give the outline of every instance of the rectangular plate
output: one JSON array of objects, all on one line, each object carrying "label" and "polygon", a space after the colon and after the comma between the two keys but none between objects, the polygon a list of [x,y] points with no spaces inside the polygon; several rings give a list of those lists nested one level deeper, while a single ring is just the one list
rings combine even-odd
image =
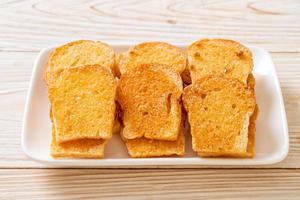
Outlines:
[{"label": "rectangular plate", "polygon": [[[22,147],[27,156],[37,161],[47,164],[63,167],[156,167],[160,166],[181,167],[207,165],[221,166],[228,165],[246,165],[244,166],[271,164],[279,162],[285,158],[288,152],[289,144],[288,130],[284,105],[281,91],[274,65],[268,52],[260,48],[252,46],[247,46],[253,52],[254,68],[253,73],[256,79],[256,96],[258,105],[260,109],[257,122],[256,143],[255,149],[256,153],[254,159],[222,158],[203,158],[199,157],[192,151],[190,133],[187,134],[186,156],[182,157],[141,158],[129,158],[126,148],[119,135],[116,133],[106,146],[104,159],[54,159],[50,156],[51,124],[49,116],[49,102],[47,96],[47,88],[43,78],[43,73],[49,54],[55,48],[52,47],[42,50],[36,60],[32,74],[24,116],[22,136]],[[128,44],[111,45],[118,52],[122,52],[127,50],[132,45]],[[178,44],[177,46],[185,49],[185,45]]]}]

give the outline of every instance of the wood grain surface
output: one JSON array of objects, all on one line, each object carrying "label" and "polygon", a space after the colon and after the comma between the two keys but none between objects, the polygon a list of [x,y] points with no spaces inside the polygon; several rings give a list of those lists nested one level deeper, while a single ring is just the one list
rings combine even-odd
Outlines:
[{"label": "wood grain surface", "polygon": [[[186,1],[182,0],[126,1],[93,0],[67,1],[55,0],[51,1],[31,0],[0,0],[0,199],[74,199],[101,198],[128,199],[136,198],[149,199],[164,198],[181,199],[213,199],[217,198],[228,199],[255,198],[260,199],[300,199],[300,50],[300,1],[294,0],[255,0],[240,1],[200,0]],[[271,52],[278,74],[284,98],[288,121],[290,138],[290,151],[288,157],[281,163],[264,167],[264,169],[137,169],[44,169],[46,166],[33,162],[25,156],[20,147],[20,138],[25,100],[34,60],[40,50],[50,45],[78,39],[89,39],[102,40],[108,43],[129,42],[136,42],[148,40],[159,40],[180,43],[188,43],[203,37],[229,38],[264,48]]]},{"label": "wood grain surface", "polygon": [[230,200],[235,199],[299,199],[300,175],[300,170],[292,169],[287,170],[279,169],[273,169],[263,170],[259,169],[245,170],[228,169],[224,170],[220,169],[208,169],[204,170],[188,169],[148,170],[142,169],[138,170],[132,169],[117,170],[81,169],[43,169],[9,169],[7,170],[0,170],[0,188],[1,198],[6,199],[71,199],[99,199],[100,197],[104,199],[226,199]]}]

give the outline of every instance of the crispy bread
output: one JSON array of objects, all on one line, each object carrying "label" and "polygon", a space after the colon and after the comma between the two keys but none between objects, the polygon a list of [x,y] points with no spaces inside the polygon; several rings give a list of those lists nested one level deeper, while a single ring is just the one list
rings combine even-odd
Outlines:
[{"label": "crispy bread", "polygon": [[224,77],[213,76],[203,78],[184,89],[183,102],[188,113],[189,121],[191,128],[193,150],[202,156],[227,156],[246,157],[247,155],[248,134],[249,120],[253,113],[255,108],[255,97],[253,91],[245,84],[235,79],[224,78]]},{"label": "crispy bread", "polygon": [[184,119],[182,116],[182,120],[178,137],[176,141],[168,141],[156,140],[148,139],[144,137],[135,139],[128,140],[124,139],[129,154],[130,156],[135,158],[150,157],[169,156],[174,155],[183,156],[185,152],[185,146],[184,125]]},{"label": "crispy bread", "polygon": [[[248,129],[248,135],[247,152],[244,154],[237,154],[231,155],[229,156],[236,157],[244,157],[253,158],[255,153],[255,141],[256,125],[256,121],[259,111],[259,109],[257,105],[256,106],[254,112],[250,118],[250,121]],[[199,156],[212,157],[216,157],[221,155],[219,155],[206,153],[198,153]]]},{"label": "crispy bread", "polygon": [[49,86],[49,99],[51,103],[54,124],[56,131],[56,141],[59,143],[71,140],[87,138],[92,139],[110,139],[112,135],[115,111],[116,82],[109,68],[98,66],[100,65],[91,65],[89,66],[85,66],[65,69],[54,83]]},{"label": "crispy bread", "polygon": [[256,104],[254,112],[250,118],[250,121],[248,129],[248,137],[247,152],[245,156],[246,157],[253,157],[255,153],[255,141],[256,125],[256,121],[259,111],[259,109],[257,105]]},{"label": "crispy bread", "polygon": [[51,153],[52,157],[59,158],[103,158],[104,154],[104,149],[106,142],[105,140],[99,139],[80,139],[67,142],[61,143],[56,142],[56,136],[55,129],[53,126],[52,131]]},{"label": "crispy bread", "polygon": [[62,143],[57,143],[55,138],[56,138],[55,128],[53,123],[52,108],[50,108],[50,118],[52,123],[52,127],[51,134],[52,132],[51,146],[50,150],[51,152],[51,156],[55,158],[103,158],[104,156],[104,150],[105,144],[108,143],[104,140],[100,139],[80,139]]},{"label": "crispy bread", "polygon": [[[248,130],[248,138],[247,153],[247,157],[253,157],[255,153],[255,141],[256,125],[256,121],[259,111],[259,110],[257,103],[254,112],[250,118],[250,122]],[[255,94],[255,79],[252,73],[248,76],[247,83],[248,85],[253,91]]]},{"label": "crispy bread", "polygon": [[127,71],[135,69],[142,64],[160,64],[169,66],[180,74],[183,72],[186,67],[187,63],[187,58],[185,52],[179,48],[170,44],[162,42],[144,42],[133,47],[126,52],[122,54],[119,64],[119,70],[122,75]]},{"label": "crispy bread", "polygon": [[114,74],[115,61],[114,59],[115,55],[114,50],[108,45],[99,41],[79,40],[66,44],[55,49],[51,54],[48,61],[44,76],[46,83],[49,84],[57,79],[58,72],[60,72],[66,68],[80,66],[97,64],[103,66],[110,68]]},{"label": "crispy bread", "polygon": [[204,39],[195,42],[189,46],[187,50],[189,67],[190,72],[192,81],[193,82],[208,75],[213,75],[222,76],[230,78],[235,78],[243,82],[243,83],[247,83],[247,76],[251,73],[253,66],[252,55],[250,51],[244,46],[237,42],[229,40],[219,39]]},{"label": "crispy bread", "polygon": [[[118,113],[118,109],[116,106],[115,117],[113,127],[113,134],[119,134],[121,130],[121,121],[120,123],[118,116],[117,118]],[[50,113],[49,111],[50,115],[51,121],[53,124],[52,109],[53,108],[50,108]]]},{"label": "crispy bread", "polygon": [[118,84],[117,91],[117,98],[122,110],[122,118],[124,126],[123,133],[123,137],[127,139],[132,139],[144,137],[148,139],[167,140],[173,141],[177,139],[181,120],[181,108],[180,99],[182,92],[182,81],[179,74],[169,67],[162,65],[142,65],[137,67],[135,71],[129,71],[122,75]]}]

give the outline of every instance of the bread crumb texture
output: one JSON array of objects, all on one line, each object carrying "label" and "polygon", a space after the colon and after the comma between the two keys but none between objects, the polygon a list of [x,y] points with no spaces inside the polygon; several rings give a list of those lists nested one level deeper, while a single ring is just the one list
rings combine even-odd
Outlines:
[{"label": "bread crumb texture", "polygon": [[255,109],[251,117],[250,118],[250,123],[248,129],[248,137],[247,152],[245,156],[246,157],[253,157],[255,153],[255,142],[256,126],[256,122],[259,111],[259,108],[257,104],[255,107]]},{"label": "bread crumb texture", "polygon": [[99,139],[80,139],[62,143],[57,143],[55,136],[56,135],[54,126],[53,128],[52,126],[52,134],[51,151],[51,155],[56,158],[103,158],[104,154],[104,149],[106,142],[105,140]]},{"label": "bread crumb texture", "polygon": [[45,73],[44,78],[47,84],[51,84],[51,82],[56,81],[57,76],[60,72],[66,68],[80,66],[97,64],[111,69],[114,74],[115,62],[115,54],[113,49],[108,45],[104,43],[97,41],[82,40],[78,40],[64,45],[57,48],[51,53],[47,64]]},{"label": "bread crumb texture", "polygon": [[191,128],[193,150],[196,151],[202,156],[231,156],[244,157],[247,153],[248,135],[249,119],[252,115],[256,106],[254,92],[247,85],[235,79],[231,79],[215,76],[202,78],[184,89],[183,102],[188,114],[189,121]]},{"label": "bread crumb texture", "polygon": [[56,131],[56,141],[59,143],[71,140],[88,138],[91,139],[110,139],[112,135],[115,114],[116,82],[111,72],[108,68],[97,65],[92,65],[86,66],[72,68],[68,68],[62,72],[54,84],[49,86],[49,99],[51,103],[53,115],[53,120]]},{"label": "bread crumb texture", "polygon": [[247,83],[247,79],[252,70],[253,66],[252,55],[250,51],[244,46],[237,42],[231,40],[217,39],[204,39],[195,42],[189,46],[187,51],[188,57],[188,64],[192,82],[209,75],[214,75],[221,76],[238,79],[244,83]]},{"label": "bread crumb texture", "polygon": [[171,68],[161,65],[141,65],[134,71],[129,71],[121,76],[117,90],[117,98],[122,110],[122,115],[124,127],[122,132],[125,139],[132,139],[144,137],[148,139],[165,140],[175,141],[178,135],[181,119],[181,104],[180,99],[183,88],[181,79],[179,74]]},{"label": "bread crumb texture", "polygon": [[175,155],[179,156],[183,156],[185,152],[185,145],[184,124],[184,120],[182,117],[182,120],[178,137],[176,141],[170,141],[156,140],[148,139],[144,137],[140,138],[127,140],[125,138],[125,143],[128,150],[130,156],[133,157],[137,158],[142,157],[148,157],[169,156]]},{"label": "bread crumb texture", "polygon": [[120,57],[119,65],[119,70],[122,75],[127,71],[134,70],[142,64],[158,64],[167,65],[173,69],[180,74],[183,72],[186,67],[187,63],[187,57],[185,52],[179,48],[170,44],[162,42],[146,42],[137,45],[133,47],[126,52]]}]

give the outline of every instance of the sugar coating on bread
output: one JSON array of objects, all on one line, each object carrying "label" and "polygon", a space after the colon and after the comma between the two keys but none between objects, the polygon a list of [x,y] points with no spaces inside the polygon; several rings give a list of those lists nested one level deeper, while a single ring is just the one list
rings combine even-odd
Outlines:
[{"label": "sugar coating on bread", "polygon": [[137,67],[142,64],[160,64],[169,66],[180,74],[183,72],[186,67],[187,63],[187,58],[185,52],[179,48],[170,44],[162,42],[144,42],[133,47],[126,52],[120,57],[119,68],[120,73],[123,74],[129,70],[133,70]]},{"label": "sugar coating on bread", "polygon": [[202,156],[234,156],[243,157],[247,153],[248,135],[249,119],[252,115],[256,106],[254,92],[245,84],[235,79],[231,79],[215,76],[202,78],[184,89],[183,102],[188,114],[189,121],[191,128],[193,150]]},{"label": "sugar coating on bread", "polygon": [[176,141],[170,141],[156,140],[148,139],[144,137],[140,138],[127,140],[125,138],[125,142],[129,155],[132,157],[136,158],[149,157],[170,156],[172,155],[183,156],[185,152],[185,146],[184,125],[184,121],[182,117],[182,121],[178,137]]},{"label": "sugar coating on bread", "polygon": [[182,82],[179,74],[169,67],[161,65],[142,65],[137,67],[135,71],[129,71],[122,75],[119,81],[117,89],[117,98],[122,110],[122,117],[124,128],[122,132],[125,139],[132,139],[144,137],[150,139],[165,140],[169,140],[173,141],[176,140],[179,133],[179,129],[181,120],[181,108],[180,99],[182,92]]},{"label": "sugar coating on bread", "polygon": [[52,157],[59,158],[103,158],[104,154],[104,149],[106,142],[105,140],[99,139],[80,139],[62,143],[58,143],[56,140],[55,128],[53,126],[52,131],[51,152]]},{"label": "sugar coating on bread", "polygon": [[50,54],[45,73],[44,78],[47,84],[49,84],[57,79],[58,71],[59,72],[66,68],[80,66],[97,64],[103,66],[110,68],[114,74],[115,61],[114,59],[115,55],[114,50],[108,45],[99,41],[79,40],[80,41],[75,41],[64,45],[57,48]]},{"label": "sugar coating on bread", "polygon": [[208,75],[214,75],[221,76],[238,79],[244,83],[246,83],[248,76],[251,72],[253,67],[252,55],[250,51],[244,46],[237,42],[231,40],[217,39],[204,39],[195,42],[190,45],[187,49],[188,59],[188,66],[191,76],[192,82],[194,82],[198,79],[202,78]]},{"label": "sugar coating on bread", "polygon": [[52,109],[54,123],[56,131],[56,141],[59,143],[71,140],[87,138],[92,139],[110,139],[112,135],[114,119],[115,119],[115,110],[116,82],[111,72],[108,68],[97,65],[91,65],[89,66],[85,66],[65,69],[54,83],[49,86],[48,94]]}]

